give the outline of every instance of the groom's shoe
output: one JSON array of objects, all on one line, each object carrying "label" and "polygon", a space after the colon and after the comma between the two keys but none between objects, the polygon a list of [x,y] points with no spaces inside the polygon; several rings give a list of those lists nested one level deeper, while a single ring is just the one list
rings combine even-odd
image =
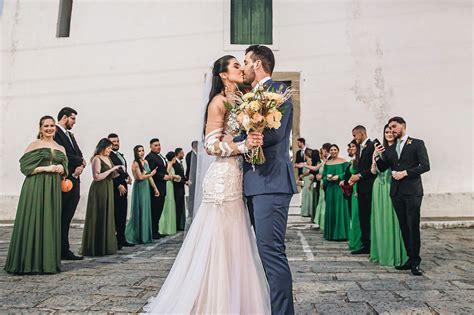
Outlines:
[{"label": "groom's shoe", "polygon": [[410,270],[412,267],[412,265],[410,261],[407,261],[406,263],[402,265],[396,266],[395,267],[396,270]]},{"label": "groom's shoe", "polygon": [[352,251],[351,254],[353,255],[370,254],[370,249],[367,247],[363,247],[358,250]]},{"label": "groom's shoe", "polygon": [[415,276],[421,276],[423,274],[421,268],[420,270],[420,266],[419,264],[417,265],[412,265],[411,269],[411,273]]},{"label": "groom's shoe", "polygon": [[77,256],[73,254],[73,253],[69,251],[69,252],[63,255],[62,254],[61,260],[83,260],[83,256]]}]

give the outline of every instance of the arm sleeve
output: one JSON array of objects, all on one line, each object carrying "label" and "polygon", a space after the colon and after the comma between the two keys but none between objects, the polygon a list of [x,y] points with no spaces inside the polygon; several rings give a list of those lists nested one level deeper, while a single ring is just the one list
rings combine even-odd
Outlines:
[{"label": "arm sleeve", "polygon": [[420,163],[416,166],[406,170],[409,178],[416,176],[418,176],[430,170],[430,164],[428,155],[427,150],[423,141],[420,140],[419,145],[419,146],[416,151],[417,159],[418,157],[418,163]]},{"label": "arm sleeve", "polygon": [[219,99],[215,99],[209,104],[206,128],[206,135],[204,143],[206,151],[209,155],[212,155],[224,157],[243,154],[248,152],[248,149],[245,144],[245,140],[239,142],[227,141],[223,141],[224,131],[224,125],[225,111],[224,104],[219,101]]},{"label": "arm sleeve", "polygon": [[279,129],[274,129],[266,128],[263,133],[264,137],[263,144],[263,148],[275,145],[277,143],[283,140],[286,134],[286,130],[289,123],[290,117],[292,117],[293,106],[290,98],[280,107],[284,112],[281,121],[281,125]]}]

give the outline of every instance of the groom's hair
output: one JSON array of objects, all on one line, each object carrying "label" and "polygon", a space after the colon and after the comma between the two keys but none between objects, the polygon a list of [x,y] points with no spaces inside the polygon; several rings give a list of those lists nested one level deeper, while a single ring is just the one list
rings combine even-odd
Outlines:
[{"label": "groom's hair", "polygon": [[402,117],[396,116],[397,117],[393,117],[389,119],[388,124],[390,124],[392,122],[396,122],[400,124],[402,124],[406,126],[406,122]]},{"label": "groom's hair", "polygon": [[264,69],[266,73],[272,74],[275,66],[275,60],[274,55],[271,49],[265,46],[261,45],[251,45],[246,49],[245,54],[252,52],[252,54],[250,58],[255,62],[257,60],[261,60],[263,69]]}]

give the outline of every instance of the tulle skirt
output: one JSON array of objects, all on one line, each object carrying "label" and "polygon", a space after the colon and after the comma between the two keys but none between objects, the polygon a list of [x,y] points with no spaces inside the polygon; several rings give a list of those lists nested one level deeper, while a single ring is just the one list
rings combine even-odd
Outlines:
[{"label": "tulle skirt", "polygon": [[251,227],[248,212],[241,198],[231,201],[226,201],[221,205],[214,203],[202,203],[189,230],[171,270],[158,295],[150,299],[144,310],[149,313],[160,314],[271,314],[269,289],[264,270],[257,249],[254,231]]}]

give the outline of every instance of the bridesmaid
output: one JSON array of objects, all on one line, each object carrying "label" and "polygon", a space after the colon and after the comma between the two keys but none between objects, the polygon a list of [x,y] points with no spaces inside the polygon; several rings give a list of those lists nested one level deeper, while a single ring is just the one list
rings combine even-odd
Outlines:
[{"label": "bridesmaid", "polygon": [[85,256],[101,256],[115,254],[117,250],[116,232],[114,218],[113,177],[118,176],[117,170],[122,166],[114,166],[109,157],[112,147],[112,142],[106,138],[102,138],[99,142],[95,150],[94,155],[91,160],[93,176],[93,181],[89,191],[85,221],[82,242],[82,248],[81,253]]},{"label": "bridesmaid", "polygon": [[[351,207],[351,220],[349,234],[349,241],[348,248],[352,251],[360,249],[362,247],[361,238],[361,231],[360,226],[358,205],[357,194],[357,182],[353,186],[350,205]],[[349,156],[353,159],[351,159],[349,167],[349,171],[350,175],[357,174],[357,164],[359,153],[358,147],[356,141],[354,140],[349,143]]]},{"label": "bridesmaid", "polygon": [[313,176],[310,172],[310,168],[307,167],[312,165],[312,161],[311,157],[312,153],[312,149],[306,148],[304,152],[305,166],[303,169],[303,173],[299,176],[299,180],[302,180],[304,183],[302,190],[302,196],[301,217],[311,217],[313,210],[313,193],[312,188]]},{"label": "bridesmaid", "polygon": [[316,206],[314,219],[313,223],[319,226],[320,230],[324,231],[325,211],[326,205],[325,200],[326,198],[324,185],[322,181],[322,175],[324,172],[325,165],[327,161],[327,156],[322,149],[318,152],[320,152],[320,157],[321,163],[317,165],[319,173],[316,176],[315,180],[320,181],[319,194],[319,198]]},{"label": "bridesmaid", "polygon": [[331,158],[325,165],[323,175],[323,183],[326,188],[326,201],[325,224],[324,237],[326,240],[345,241],[348,239],[348,233],[350,221],[347,202],[344,198],[342,190],[339,186],[339,182],[343,180],[345,171],[348,165],[347,161],[339,156],[339,148],[336,144],[332,144],[329,150]]},{"label": "bridesmaid", "polygon": [[20,170],[26,176],[21,191],[9,249],[4,269],[9,273],[18,274],[53,274],[61,271],[61,177],[67,176],[67,159],[64,148],[60,146],[53,140],[56,129],[54,117],[44,116],[40,119],[38,139],[29,145],[20,160]]},{"label": "bridesmaid", "polygon": [[166,193],[164,209],[160,219],[159,226],[159,233],[163,235],[172,235],[177,233],[176,218],[176,206],[174,196],[174,188],[173,181],[179,182],[181,178],[179,175],[175,175],[173,166],[176,161],[175,152],[171,151],[166,154],[166,158],[168,162],[167,168],[168,174],[173,178],[166,183]]},{"label": "bridesmaid", "polygon": [[[378,172],[375,162],[375,156],[373,157],[372,174],[378,174],[374,182],[373,188],[372,203],[371,228],[371,242],[370,261],[385,266],[395,266],[402,265],[408,260],[397,216],[393,207],[390,196],[391,182],[391,170],[389,169],[382,173]],[[385,149],[394,144],[395,140],[391,131],[387,124],[384,128],[384,137],[383,144]]]},{"label": "bridesmaid", "polygon": [[132,172],[135,180],[133,184],[132,193],[131,217],[126,226],[125,235],[128,242],[134,244],[144,244],[153,242],[152,241],[151,201],[150,198],[150,186],[152,187],[156,197],[160,195],[152,177],[156,174],[156,169],[150,171],[148,163],[144,158],[145,154],[144,147],[140,145],[136,145],[133,150],[134,154],[134,161],[132,165]]}]

